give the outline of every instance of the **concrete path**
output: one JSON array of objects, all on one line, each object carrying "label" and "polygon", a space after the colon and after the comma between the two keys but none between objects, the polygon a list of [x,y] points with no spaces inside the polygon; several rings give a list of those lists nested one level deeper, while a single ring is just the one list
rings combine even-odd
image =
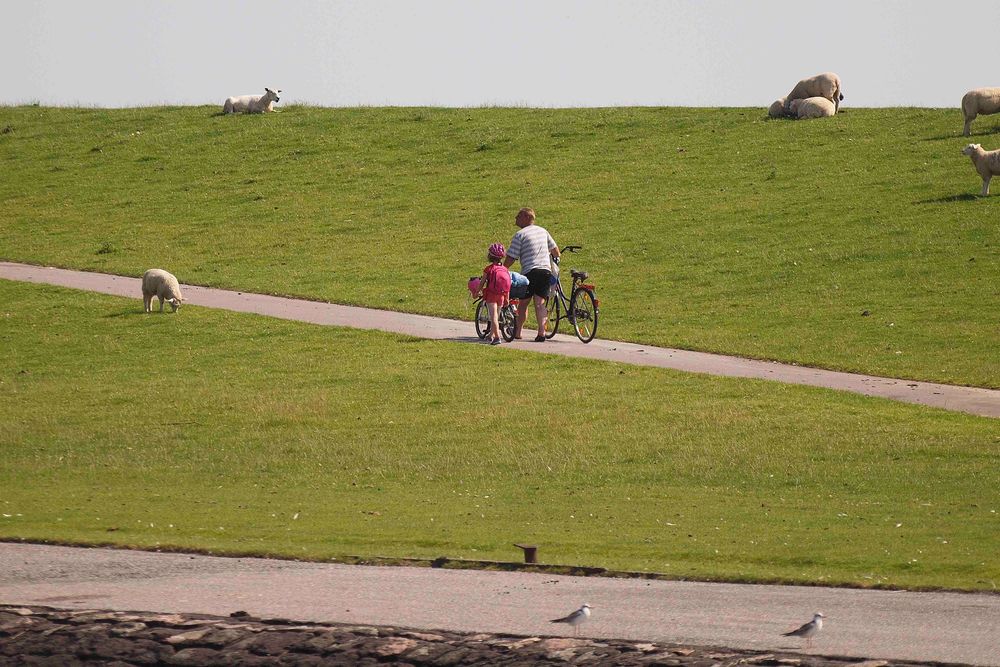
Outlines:
[{"label": "concrete path", "polygon": [[[586,358],[723,376],[754,378],[835,389],[1000,419],[1000,390],[996,390],[903,380],[824,370],[787,364],[597,339],[586,346],[571,336],[560,335],[544,344],[518,340],[508,346],[528,351]],[[462,321],[226,290],[182,285],[188,304],[258,314],[318,324],[380,330],[431,339],[478,342],[471,321]],[[141,279],[4,262],[0,262],[0,278],[61,286],[141,299]]]},{"label": "concrete path", "polygon": [[1000,665],[1000,596],[985,594],[890,592],[812,587],[693,583],[403,567],[377,567],[202,556],[0,543],[0,602],[7,604],[226,615],[240,609],[256,616],[312,621],[377,624],[474,632],[500,632],[527,635],[568,633],[566,627],[547,623],[587,602],[593,607],[593,619],[580,630],[589,637],[659,641],[753,649],[804,651],[804,641],[779,635],[808,620],[817,609],[828,617],[811,653],[900,660],[958,662],[980,665]]}]

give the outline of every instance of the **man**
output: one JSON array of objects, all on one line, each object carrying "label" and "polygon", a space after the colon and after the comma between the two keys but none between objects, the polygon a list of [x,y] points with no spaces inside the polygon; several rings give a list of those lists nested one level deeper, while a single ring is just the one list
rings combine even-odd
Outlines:
[{"label": "man", "polygon": [[528,297],[519,301],[515,329],[515,338],[521,339],[521,333],[527,314],[528,300],[533,300],[538,327],[536,342],[544,342],[547,313],[545,302],[549,292],[551,282],[550,257],[558,258],[560,254],[557,244],[545,229],[535,224],[535,211],[530,208],[522,208],[518,213],[515,221],[520,230],[513,236],[503,264],[509,268],[519,259],[521,266],[521,272],[529,279]]}]

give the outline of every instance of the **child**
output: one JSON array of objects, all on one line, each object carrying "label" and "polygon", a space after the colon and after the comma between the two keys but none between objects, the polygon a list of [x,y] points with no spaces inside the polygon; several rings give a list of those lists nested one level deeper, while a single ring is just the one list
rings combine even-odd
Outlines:
[{"label": "child", "polygon": [[494,243],[488,247],[487,259],[490,263],[484,270],[477,295],[482,294],[490,316],[492,340],[490,345],[497,345],[501,343],[499,324],[499,309],[508,304],[511,279],[508,269],[500,263],[505,256],[505,249],[502,243]]}]

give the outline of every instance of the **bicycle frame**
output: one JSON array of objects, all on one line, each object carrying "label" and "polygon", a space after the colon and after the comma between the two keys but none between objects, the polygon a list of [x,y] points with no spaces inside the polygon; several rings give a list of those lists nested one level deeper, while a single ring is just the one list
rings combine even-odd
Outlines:
[{"label": "bicycle frame", "polygon": [[[549,310],[548,337],[552,337],[558,329],[559,323],[564,319],[570,322],[579,338],[586,343],[593,339],[596,329],[599,310],[599,301],[596,296],[594,284],[583,283],[587,275],[574,275],[569,296],[566,295],[561,282],[561,271],[552,277],[553,279],[547,304]],[[593,303],[592,317],[586,318],[593,321],[593,328],[587,335],[581,331],[576,320],[579,312],[574,313],[572,307],[578,294],[581,290],[587,292]],[[575,252],[581,246],[566,246],[562,252]]]},{"label": "bicycle frame", "polygon": [[[593,284],[587,284],[578,279],[573,278],[570,296],[566,296],[561,284],[561,279],[557,278],[553,283],[551,289],[550,294],[554,294],[560,301],[562,312],[559,317],[560,320],[565,319],[570,320],[569,309],[569,305],[575,292],[580,289],[584,289],[597,290]],[[595,305],[599,307],[599,301],[595,296]]]}]

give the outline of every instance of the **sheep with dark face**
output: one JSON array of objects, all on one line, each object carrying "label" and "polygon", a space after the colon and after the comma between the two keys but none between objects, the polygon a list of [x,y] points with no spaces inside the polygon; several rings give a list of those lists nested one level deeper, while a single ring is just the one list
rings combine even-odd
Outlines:
[{"label": "sheep with dark face", "polygon": [[144,310],[147,314],[152,311],[152,299],[156,296],[159,300],[160,312],[163,312],[164,300],[170,304],[173,312],[177,311],[184,300],[176,277],[168,272],[161,269],[150,269],[145,272],[142,279],[142,289],[144,304]]},{"label": "sheep with dark face", "polygon": [[980,144],[968,144],[961,152],[970,157],[977,171],[980,175],[983,181],[981,195],[985,197],[989,195],[989,186],[992,176],[996,175],[1000,175],[1000,150],[985,151]]},{"label": "sheep with dark face", "polygon": [[1000,112],[1000,88],[978,88],[968,92],[963,96],[961,105],[965,121],[963,135],[968,137],[971,133],[971,123],[979,115],[987,115]]},{"label": "sheep with dark face", "polygon": [[223,113],[262,113],[274,111],[273,103],[280,100],[278,94],[281,90],[274,91],[266,87],[264,96],[256,95],[246,95],[228,98],[224,104]]}]

